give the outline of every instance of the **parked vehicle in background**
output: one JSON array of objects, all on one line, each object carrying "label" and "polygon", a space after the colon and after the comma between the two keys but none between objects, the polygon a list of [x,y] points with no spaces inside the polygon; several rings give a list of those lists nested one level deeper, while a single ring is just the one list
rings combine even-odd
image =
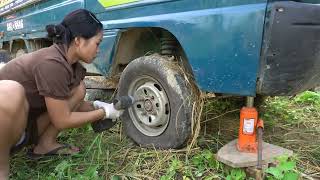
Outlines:
[{"label": "parked vehicle in background", "polygon": [[85,8],[95,13],[102,22],[104,27],[104,38],[100,46],[100,53],[92,65],[86,65],[88,75],[105,77],[105,83],[91,88],[113,89],[118,88],[118,95],[130,95],[142,100],[123,114],[124,129],[128,136],[138,143],[144,146],[151,145],[161,148],[176,148],[184,146],[192,134],[192,117],[193,103],[197,90],[214,93],[218,96],[224,94],[243,96],[281,96],[292,95],[314,87],[319,83],[320,70],[319,47],[320,33],[318,29],[320,22],[319,14],[320,10],[319,2],[314,0],[146,0],[23,0],[1,0],[0,5],[0,61],[6,62],[12,58],[52,45],[52,41],[46,38],[45,25],[59,23],[66,14],[78,8]]}]

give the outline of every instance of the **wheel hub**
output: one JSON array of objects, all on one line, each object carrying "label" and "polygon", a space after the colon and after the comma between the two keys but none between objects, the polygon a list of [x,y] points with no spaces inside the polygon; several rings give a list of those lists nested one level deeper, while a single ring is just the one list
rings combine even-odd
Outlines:
[{"label": "wheel hub", "polygon": [[151,101],[152,100],[145,100],[144,105],[146,111],[148,112],[152,112],[153,110],[153,105]]}]

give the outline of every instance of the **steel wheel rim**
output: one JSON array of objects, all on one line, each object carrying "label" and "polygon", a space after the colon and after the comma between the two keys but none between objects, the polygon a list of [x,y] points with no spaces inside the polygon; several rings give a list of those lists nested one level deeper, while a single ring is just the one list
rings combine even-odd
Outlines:
[{"label": "steel wheel rim", "polygon": [[131,118],[136,128],[142,133],[147,136],[158,136],[162,134],[166,129],[169,123],[170,117],[170,107],[169,100],[165,91],[161,84],[153,78],[149,76],[141,76],[130,84],[128,94],[134,97],[135,100],[139,100],[128,110]]}]

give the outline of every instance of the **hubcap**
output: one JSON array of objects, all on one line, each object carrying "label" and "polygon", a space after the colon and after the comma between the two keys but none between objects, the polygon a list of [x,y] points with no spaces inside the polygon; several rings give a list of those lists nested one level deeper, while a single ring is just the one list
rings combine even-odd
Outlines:
[{"label": "hubcap", "polygon": [[128,94],[134,97],[137,101],[132,108],[129,109],[129,114],[134,124],[139,131],[144,134],[148,136],[156,136],[160,135],[164,132],[168,125],[170,116],[170,106],[168,98],[166,93],[161,85],[158,81],[151,77],[147,76],[144,76],[139,78],[130,85]]}]

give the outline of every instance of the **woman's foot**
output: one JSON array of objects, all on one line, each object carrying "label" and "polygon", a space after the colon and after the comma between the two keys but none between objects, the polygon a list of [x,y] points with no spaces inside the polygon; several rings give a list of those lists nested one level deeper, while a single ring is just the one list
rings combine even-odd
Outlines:
[{"label": "woman's foot", "polygon": [[47,144],[38,144],[38,145],[34,147],[33,152],[34,154],[43,155],[50,154],[52,155],[57,154],[57,155],[61,154],[67,155],[71,155],[79,153],[80,149],[77,147],[66,144],[62,144],[55,142],[57,143]]}]

